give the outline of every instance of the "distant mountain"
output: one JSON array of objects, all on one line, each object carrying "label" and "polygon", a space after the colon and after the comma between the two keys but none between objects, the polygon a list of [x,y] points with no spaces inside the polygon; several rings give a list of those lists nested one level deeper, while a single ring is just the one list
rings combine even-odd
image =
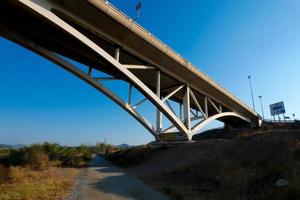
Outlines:
[{"label": "distant mountain", "polygon": [[13,145],[12,145],[0,144],[0,148],[13,149],[18,149],[23,147],[26,146],[21,144]]},{"label": "distant mountain", "polygon": [[15,149],[18,149],[26,146],[22,144],[15,144],[17,145],[13,145],[14,150]]},{"label": "distant mountain", "polygon": [[10,145],[0,144],[0,148],[12,148],[12,146]]},{"label": "distant mountain", "polygon": [[117,145],[117,147],[123,149],[130,148],[131,146],[127,144],[124,143],[124,144]]}]

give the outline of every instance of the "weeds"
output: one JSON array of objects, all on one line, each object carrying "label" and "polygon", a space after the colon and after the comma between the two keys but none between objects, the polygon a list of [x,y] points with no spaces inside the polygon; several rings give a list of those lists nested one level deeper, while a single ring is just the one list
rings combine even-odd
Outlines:
[{"label": "weeds", "polygon": [[30,200],[37,200],[41,199],[45,200],[56,199],[64,199],[72,184],[77,171],[76,169],[68,168],[66,167],[80,167],[85,165],[92,157],[92,152],[90,147],[83,145],[76,147],[71,147],[61,146],[57,144],[45,143],[41,144],[35,144],[15,150],[11,149],[0,149],[0,200],[11,200],[15,199]]},{"label": "weeds", "polygon": [[25,200],[37,200],[41,199],[45,200],[56,199],[64,199],[64,198],[70,189],[73,183],[74,176],[77,174],[77,170],[68,168],[50,168],[46,170],[40,171],[33,171],[29,168],[17,167],[5,168],[8,173],[8,177],[5,177],[6,180],[0,184],[0,200],[20,199]]},{"label": "weeds", "polygon": [[[195,163],[169,173],[167,176],[168,182],[181,182],[193,188],[200,196],[209,196],[209,199],[253,199],[260,200],[271,199],[275,200],[296,199],[300,199],[300,161],[298,153],[300,149],[299,143],[300,135],[295,135],[276,134],[272,135],[263,135],[245,138],[240,138],[232,141],[232,144],[225,148],[220,147],[219,153],[211,153],[207,158],[203,158]],[[289,186],[282,188],[275,187],[275,181],[281,178],[285,179],[291,182]]]},{"label": "weeds", "polygon": [[173,187],[168,186],[164,186],[163,188],[163,192],[168,195],[170,196],[175,200],[182,200],[184,199],[183,195],[178,192],[178,190],[171,188]]}]

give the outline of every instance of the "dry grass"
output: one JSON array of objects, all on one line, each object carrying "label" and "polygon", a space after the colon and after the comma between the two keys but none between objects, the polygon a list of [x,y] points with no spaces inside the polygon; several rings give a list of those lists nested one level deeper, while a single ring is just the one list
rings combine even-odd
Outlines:
[{"label": "dry grass", "polygon": [[49,169],[41,171],[33,171],[28,168],[17,167],[5,168],[0,165],[0,200],[50,200],[63,199],[67,195],[71,188],[73,184],[74,178],[78,172],[78,169],[66,168],[62,168],[50,167]]},{"label": "dry grass", "polygon": [[[218,153],[207,151],[207,157],[200,157],[198,161],[181,168],[165,174],[165,184],[175,185],[173,189],[175,192],[180,186],[184,185],[181,195],[188,197],[186,199],[192,199],[199,197],[206,199],[227,199],[264,200],[268,199],[277,200],[292,200],[300,199],[300,161],[299,157],[300,147],[300,134],[287,134],[273,133],[266,135],[258,135],[251,137],[240,138],[231,142],[227,147],[220,145]],[[279,179],[286,179],[291,183],[285,188],[277,188],[275,182]]]}]

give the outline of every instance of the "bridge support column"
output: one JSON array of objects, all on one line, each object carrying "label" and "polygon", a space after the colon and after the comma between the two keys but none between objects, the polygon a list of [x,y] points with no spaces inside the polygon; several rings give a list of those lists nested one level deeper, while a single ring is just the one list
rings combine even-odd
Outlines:
[{"label": "bridge support column", "polygon": [[190,112],[190,87],[187,85],[186,87],[184,96],[183,101],[184,117],[184,123],[188,130],[190,131],[191,129]]},{"label": "bridge support column", "polygon": [[132,101],[132,88],[133,88],[132,84],[129,85],[128,98],[128,103],[131,107]]},{"label": "bridge support column", "polygon": [[183,107],[182,103],[180,103],[179,108],[179,112],[180,120],[182,121],[183,120],[182,118],[183,114],[182,116],[183,111],[182,113],[183,109]]},{"label": "bridge support column", "polygon": [[207,98],[205,95],[204,100],[204,107],[205,111],[204,109],[205,113],[205,117],[208,118],[208,105]]},{"label": "bridge support column", "polygon": [[[157,134],[161,133],[162,127],[162,114],[159,108],[157,108],[156,115],[156,128]],[[157,98],[161,98],[161,75],[159,70],[157,71],[156,84],[156,95],[159,97]]]},{"label": "bridge support column", "polygon": [[120,49],[118,48],[116,48],[115,53],[115,59],[119,62],[120,53]]}]

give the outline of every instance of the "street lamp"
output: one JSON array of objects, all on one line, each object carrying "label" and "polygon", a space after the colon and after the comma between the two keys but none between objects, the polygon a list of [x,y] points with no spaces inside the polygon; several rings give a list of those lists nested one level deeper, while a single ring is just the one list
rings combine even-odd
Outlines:
[{"label": "street lamp", "polygon": [[253,93],[252,84],[251,79],[251,75],[248,76],[250,87],[252,100],[253,108],[254,112],[255,111],[255,107]]},{"label": "street lamp", "polygon": [[264,118],[264,113],[262,101],[262,95],[259,96],[261,108],[262,114],[263,120]]}]

